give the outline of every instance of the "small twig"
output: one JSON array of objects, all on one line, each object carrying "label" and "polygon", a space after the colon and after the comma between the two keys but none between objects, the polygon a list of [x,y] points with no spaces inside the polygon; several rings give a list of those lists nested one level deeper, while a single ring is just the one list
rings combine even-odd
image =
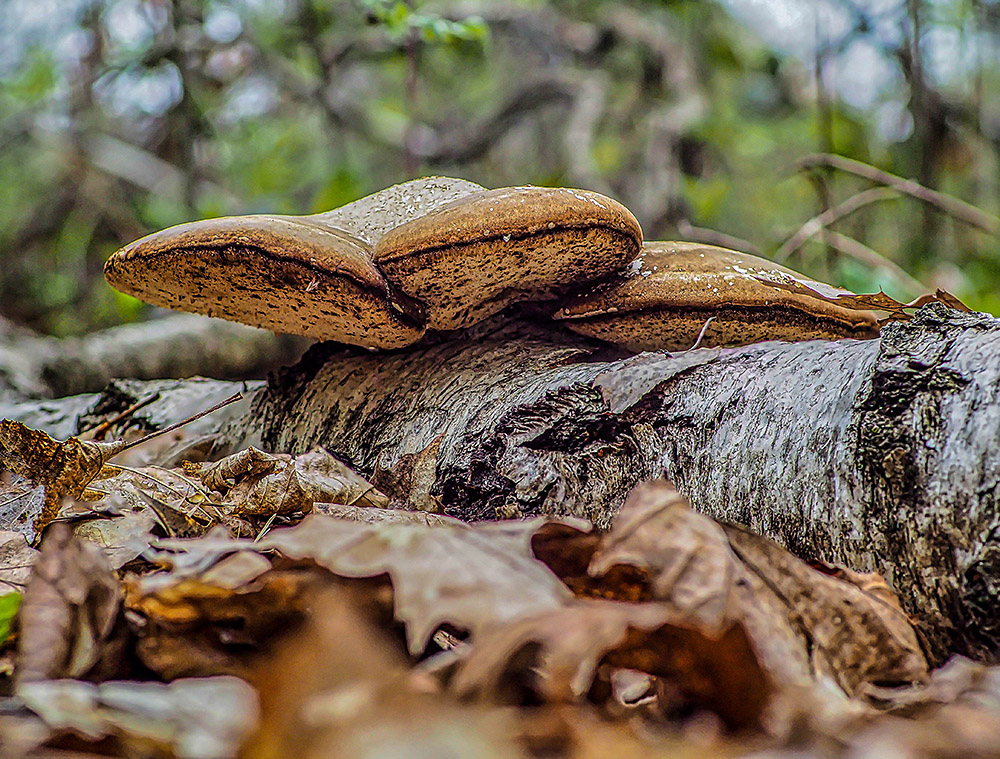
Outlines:
[{"label": "small twig", "polygon": [[682,218],[676,222],[677,231],[689,241],[715,245],[762,257],[764,257],[763,252],[753,243],[720,231],[694,226],[686,219]]},{"label": "small twig", "polygon": [[0,502],[0,508],[19,499],[20,498],[25,496],[31,492],[31,488],[25,488],[25,489]]},{"label": "small twig", "polygon": [[703,325],[698,335],[696,340],[689,350],[694,350],[699,349],[709,326],[715,319],[716,317],[712,316],[707,319]]},{"label": "small twig", "polygon": [[855,239],[829,229],[823,229],[824,243],[842,253],[869,266],[887,271],[898,280],[900,284],[910,290],[915,294],[927,291],[928,287],[913,277],[899,266],[875,250]]},{"label": "small twig", "polygon": [[772,257],[774,261],[782,263],[798,250],[811,238],[824,229],[846,217],[865,206],[877,202],[898,198],[900,193],[893,188],[885,187],[876,187],[858,193],[806,221],[803,225],[779,247]]},{"label": "small twig", "polygon": [[[193,488],[208,501],[211,502],[212,498],[210,493],[191,477],[186,477],[184,482]],[[177,474],[174,471],[157,465],[151,465],[147,468],[158,470],[171,475]],[[185,495],[185,498],[190,497]]]},{"label": "small twig", "polygon": [[166,489],[182,499],[185,499],[189,496],[180,490],[158,479],[147,473],[135,468],[123,465],[116,464],[112,466],[120,470],[129,472],[139,477],[142,477]]},{"label": "small twig", "polygon": [[817,154],[805,157],[797,164],[800,169],[809,169],[820,166],[827,166],[891,187],[899,192],[926,203],[951,216],[967,224],[992,235],[1000,237],[1000,218],[999,218],[953,196],[930,189],[913,180],[908,180],[893,174],[883,171],[865,163],[834,154]]},{"label": "small twig", "polygon": [[276,512],[272,512],[268,519],[253,540],[254,543],[259,542],[271,528],[276,518],[277,514]]},{"label": "small twig", "polygon": [[[20,511],[12,516],[3,525],[4,529],[8,529],[16,523],[26,512],[30,504],[26,503]],[[6,505],[15,501],[20,498],[27,497],[31,492],[30,488],[20,493],[16,494],[10,498],[0,502],[0,507],[6,506]]]},{"label": "small twig", "polygon": [[166,434],[235,402],[242,400],[244,396],[240,391],[232,396],[211,407],[183,420],[131,442],[124,446],[119,453],[146,442],[152,439]]},{"label": "small twig", "polygon": [[160,393],[157,392],[144,399],[133,404],[111,419],[104,422],[90,429],[83,431],[80,436],[82,438],[84,434],[89,434],[90,439],[100,439],[108,429],[127,418],[142,408],[154,402],[160,398]]}]

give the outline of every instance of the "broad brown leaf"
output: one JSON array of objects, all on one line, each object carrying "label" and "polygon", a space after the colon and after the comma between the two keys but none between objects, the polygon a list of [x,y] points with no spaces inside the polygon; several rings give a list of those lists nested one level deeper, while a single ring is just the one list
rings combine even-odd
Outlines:
[{"label": "broad brown leaf", "polygon": [[882,588],[872,594],[853,583],[817,571],[770,540],[733,526],[726,526],[725,531],[730,544],[744,565],[762,579],[771,592],[786,605],[789,620],[808,636],[814,670],[831,676],[848,694],[857,695],[870,683],[899,684],[924,681],[928,673],[928,666],[913,627],[898,605],[885,601]]},{"label": "broad brown leaf", "polygon": [[45,495],[40,512],[35,518],[35,530],[39,532],[58,515],[61,496],[83,497],[85,489],[99,475],[107,460],[127,446],[124,441],[104,442],[82,441],[74,437],[60,443],[44,432],[31,429],[17,421],[1,420],[0,425],[0,465],[45,487]]},{"label": "broad brown leaf", "polygon": [[369,577],[388,573],[394,587],[396,617],[405,623],[411,652],[422,652],[434,631],[446,622],[476,634],[487,626],[546,609],[556,608],[572,598],[567,588],[530,552],[530,539],[539,522],[428,526],[402,523],[362,524],[311,515],[296,527],[273,531],[257,543],[258,549],[274,549],[291,558],[310,559],[338,575],[346,577]]},{"label": "broad brown leaf", "polygon": [[324,451],[317,449],[297,457],[281,454],[270,454],[251,447],[209,465],[189,464],[184,467],[189,474],[199,477],[206,487],[221,494],[228,505],[227,512],[239,516],[308,513],[316,502],[373,506],[385,506],[389,501],[369,483]]},{"label": "broad brown leaf", "polygon": [[740,626],[734,626],[714,637],[678,622],[675,610],[660,603],[636,604],[583,600],[562,608],[524,618],[488,632],[475,642],[469,655],[461,662],[450,687],[460,696],[519,703],[526,699],[519,688],[526,689],[545,702],[575,702],[594,692],[599,667],[603,664],[645,672],[668,680],[689,700],[712,711],[732,728],[758,726],[767,700],[769,684]]},{"label": "broad brown leaf", "polygon": [[262,696],[262,719],[258,730],[244,748],[242,759],[337,759],[425,757],[475,757],[479,759],[520,759],[524,756],[515,743],[520,724],[516,714],[478,707],[461,706],[434,690],[431,682],[408,677],[408,661],[370,614],[364,594],[337,587],[323,587],[315,593],[305,625],[254,672],[253,682]]},{"label": "broad brown leaf", "polygon": [[314,566],[272,570],[269,561],[258,553],[246,551],[231,555],[197,573],[187,573],[181,576],[165,573],[127,578],[127,605],[132,613],[142,619],[142,633],[137,643],[137,654],[145,666],[165,678],[227,674],[246,676],[280,636],[294,629],[307,613],[311,589],[331,583],[330,574]]},{"label": "broad brown leaf", "polygon": [[592,575],[601,577],[623,564],[641,568],[647,575],[653,597],[674,606],[683,621],[711,634],[736,622],[742,623],[764,666],[777,683],[788,686],[807,685],[814,674],[830,675],[848,694],[856,694],[865,683],[921,681],[928,669],[912,628],[899,610],[884,602],[878,594],[867,594],[856,585],[818,572],[771,541],[731,526],[721,525],[693,511],[670,484],[660,481],[641,485],[630,494],[609,534],[598,548],[589,567]]},{"label": "broad brown leaf", "polygon": [[20,613],[21,633],[18,640],[17,674],[20,682],[69,677],[89,677],[100,679],[118,672],[123,665],[122,656],[126,638],[119,585],[101,550],[96,546],[76,538],[67,524],[55,524],[48,530],[26,591]]},{"label": "broad brown leaf", "polygon": [[15,592],[24,593],[32,568],[38,557],[38,551],[30,547],[21,532],[0,531],[0,594]]}]

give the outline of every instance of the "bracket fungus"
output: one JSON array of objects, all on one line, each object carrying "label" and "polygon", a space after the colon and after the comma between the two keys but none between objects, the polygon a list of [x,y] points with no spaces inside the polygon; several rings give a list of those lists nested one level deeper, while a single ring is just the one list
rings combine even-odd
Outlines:
[{"label": "bracket fungus", "polygon": [[790,269],[761,258],[713,246],[686,242],[644,242],[642,253],[625,271],[588,291],[566,299],[553,317],[575,331],[626,347],[633,351],[690,349],[711,317],[702,339],[703,346],[738,346],[766,340],[799,341],[813,339],[870,338],[878,336],[878,322],[873,312],[849,309],[826,301],[773,287],[761,280],[801,284],[830,296],[850,292],[811,280]]},{"label": "bracket fungus", "polygon": [[642,236],[638,221],[622,204],[593,192],[563,188],[513,187],[471,194],[388,232],[375,247],[374,259],[390,281],[428,306],[430,329],[447,330],[470,326],[517,301],[545,299],[621,270],[639,252]]},{"label": "bracket fungus", "polygon": [[702,340],[704,345],[741,345],[759,341],[877,336],[878,326],[874,314],[771,286],[760,280],[803,285],[827,294],[845,293],[766,260],[707,245],[677,242],[642,243],[642,232],[634,216],[622,204],[594,192],[562,188],[518,187],[489,190],[460,178],[430,177],[393,186],[328,212],[305,216],[266,215],[227,217],[183,224],[146,236],[111,255],[104,269],[108,280],[116,288],[159,306],[224,318],[281,332],[381,349],[400,348],[417,342],[427,330],[451,330],[470,326],[516,302],[557,299],[554,318],[576,331],[635,351],[690,349],[710,317]]},{"label": "bracket fungus", "polygon": [[469,326],[519,300],[545,298],[615,272],[635,257],[641,245],[641,230],[633,215],[621,204],[590,191],[527,187],[488,191],[466,180],[432,177],[391,187],[333,211],[307,216],[255,216],[227,217],[178,225],[143,238],[112,254],[105,267],[106,278],[115,288],[156,305],[228,319],[277,331],[377,348],[398,348],[417,342],[427,328],[446,329]]},{"label": "bracket fungus", "polygon": [[360,239],[342,230],[303,217],[249,216],[220,218],[183,224],[149,235],[115,253],[105,264],[105,277],[115,288],[158,306],[217,317],[275,331],[380,348],[398,348],[415,342],[424,334],[424,313],[419,303],[394,290],[371,260],[369,248]]}]

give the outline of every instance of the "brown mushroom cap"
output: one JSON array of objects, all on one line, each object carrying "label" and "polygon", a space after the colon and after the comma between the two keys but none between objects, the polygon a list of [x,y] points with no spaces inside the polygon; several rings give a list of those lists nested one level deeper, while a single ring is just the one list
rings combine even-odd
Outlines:
[{"label": "brown mushroom cap", "polygon": [[105,266],[106,279],[117,289],[159,306],[228,319],[276,331],[379,348],[401,347],[415,342],[425,332],[423,307],[391,286],[371,260],[370,248],[386,231],[483,187],[459,178],[429,177],[392,186],[329,212],[307,216],[255,216],[227,217],[184,224],[147,236],[114,253]]},{"label": "brown mushroom cap", "polygon": [[352,234],[305,217],[260,216],[214,218],[175,226],[140,239],[111,255],[105,266],[106,279],[115,287],[154,305],[213,316],[281,332],[378,348],[401,347],[415,342],[423,333],[424,316],[418,303],[391,288],[371,259],[369,247]]},{"label": "brown mushroom cap", "polygon": [[469,326],[519,300],[545,298],[608,274],[628,264],[640,250],[641,230],[634,216],[621,204],[597,193],[563,188],[518,187],[473,193],[388,232],[377,243],[373,257],[391,283],[428,305],[429,328],[445,330]]},{"label": "brown mushroom cap", "polygon": [[446,177],[426,177],[395,185],[359,199],[339,208],[309,217],[315,220],[350,232],[371,246],[375,246],[381,237],[394,228],[459,199],[486,190],[481,185],[462,179]]},{"label": "brown mushroom cap", "polygon": [[849,292],[818,282],[768,260],[712,246],[683,242],[646,242],[641,255],[623,274],[564,301],[554,316],[575,331],[627,347],[632,350],[683,350],[692,346],[709,317],[716,317],[704,332],[703,346],[743,345],[766,340],[796,340],[876,337],[878,332],[877,320],[873,312],[852,310],[811,297],[778,289],[758,281],[758,277],[778,282],[799,282],[826,295]]}]

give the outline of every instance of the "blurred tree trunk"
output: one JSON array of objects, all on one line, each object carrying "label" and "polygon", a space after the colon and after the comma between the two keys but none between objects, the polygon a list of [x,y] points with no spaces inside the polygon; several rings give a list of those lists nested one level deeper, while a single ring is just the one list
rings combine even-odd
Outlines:
[{"label": "blurred tree trunk", "polygon": [[56,338],[41,336],[0,319],[0,416],[7,410],[7,406],[29,398],[49,398],[99,391],[115,377],[150,379],[208,374],[222,378],[258,377],[298,357],[310,342],[302,338],[276,335],[267,331],[225,321],[186,314],[178,314],[146,322],[101,330],[81,338]]}]

